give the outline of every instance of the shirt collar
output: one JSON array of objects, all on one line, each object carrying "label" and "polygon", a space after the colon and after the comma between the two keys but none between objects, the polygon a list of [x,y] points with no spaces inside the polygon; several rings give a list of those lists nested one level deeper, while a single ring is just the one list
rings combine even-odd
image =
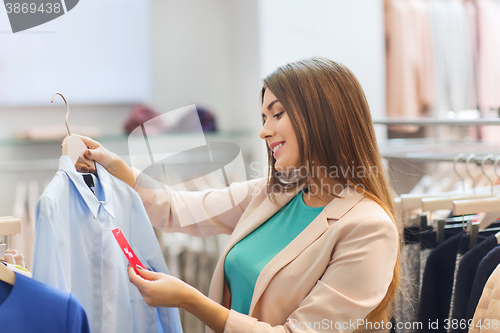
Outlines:
[{"label": "shirt collar", "polygon": [[96,171],[104,193],[105,201],[100,202],[88,187],[80,173],[76,169],[70,158],[65,155],[61,155],[59,162],[59,170],[64,171],[71,180],[82,197],[95,219],[97,216],[100,204],[102,204],[103,208],[115,219],[112,191],[110,187],[110,175],[100,164],[96,163]]}]

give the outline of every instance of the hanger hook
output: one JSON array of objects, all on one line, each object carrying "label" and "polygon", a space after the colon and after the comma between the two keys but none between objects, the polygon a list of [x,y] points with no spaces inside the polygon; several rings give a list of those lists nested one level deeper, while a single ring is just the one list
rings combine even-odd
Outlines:
[{"label": "hanger hook", "polygon": [[472,181],[473,193],[475,193],[475,180],[471,174],[470,173],[469,168],[469,164],[470,160],[472,160],[476,155],[472,153],[467,157],[466,164],[466,169],[467,173],[471,179]]},{"label": "hanger hook", "polygon": [[486,173],[484,169],[484,165],[487,160],[491,159],[494,155],[493,154],[489,154],[482,160],[481,165],[481,167],[483,175],[488,179],[491,185],[491,194],[493,195],[494,190],[494,186],[493,181]]},{"label": "hanger hook", "polygon": [[65,103],[67,108],[66,119],[65,117],[65,122],[69,136],[71,136],[71,134],[68,123],[69,111],[69,105],[65,98],[61,93],[57,92],[55,92],[52,96],[51,103],[53,103],[54,97],[57,95],[61,96]]},{"label": "hanger hook", "polygon": [[497,172],[497,165],[500,160],[500,156],[498,156],[495,160],[494,164],[494,168],[495,174],[496,175],[499,180],[500,178],[500,177]]},{"label": "hanger hook", "polygon": [[[465,156],[465,154],[463,153],[461,153],[457,155],[453,162],[453,169],[456,175],[461,179],[463,190],[465,193],[465,182],[464,178],[460,175],[456,169],[456,165],[459,160]],[[500,155],[499,158],[500,160]]]}]

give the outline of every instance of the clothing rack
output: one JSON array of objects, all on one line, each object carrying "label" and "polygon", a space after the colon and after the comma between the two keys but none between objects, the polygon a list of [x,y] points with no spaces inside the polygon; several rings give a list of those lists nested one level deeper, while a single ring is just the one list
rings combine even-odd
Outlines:
[{"label": "clothing rack", "polygon": [[[478,142],[436,143],[426,139],[391,139],[387,141],[386,145],[380,147],[383,158],[425,162],[453,162],[459,153],[461,153],[467,156],[474,154],[479,155],[469,160],[470,163],[474,163],[480,165],[488,154],[491,154],[500,156],[500,146],[493,146]],[[447,126],[460,127],[500,125],[500,118],[455,119],[425,118],[403,119],[405,118],[387,118],[375,120],[372,123],[389,126],[397,125],[420,126]],[[489,159],[484,164],[494,164],[496,157]]]},{"label": "clothing rack", "polygon": [[447,119],[425,118],[406,119],[404,118],[387,118],[383,119],[373,120],[374,125],[385,125],[389,126],[402,125],[432,126],[441,126],[445,125],[452,126],[462,126],[466,127],[471,126],[479,126],[500,125],[500,119],[489,118],[469,119]]},{"label": "clothing rack", "polygon": [[[397,152],[392,153],[388,152],[384,152],[381,156],[387,159],[394,159],[410,161],[429,162],[453,162],[456,158],[458,154],[451,154],[431,153],[425,152],[414,154],[408,154]],[[490,154],[483,154],[474,157],[469,160],[469,162],[477,165],[481,165],[484,160],[484,164],[491,165],[495,164],[496,159],[500,158],[500,147],[499,150],[494,153],[492,153],[493,157],[485,161],[485,157]],[[457,162],[464,163],[468,156],[474,153],[464,153],[464,157]]]}]

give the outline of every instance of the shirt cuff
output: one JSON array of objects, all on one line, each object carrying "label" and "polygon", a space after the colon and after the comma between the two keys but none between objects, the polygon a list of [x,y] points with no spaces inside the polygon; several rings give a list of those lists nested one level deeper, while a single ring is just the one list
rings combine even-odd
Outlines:
[{"label": "shirt cuff", "polygon": [[248,332],[252,332],[255,325],[258,319],[240,313],[236,311],[231,309],[227,318],[224,330],[224,333],[233,333]]}]

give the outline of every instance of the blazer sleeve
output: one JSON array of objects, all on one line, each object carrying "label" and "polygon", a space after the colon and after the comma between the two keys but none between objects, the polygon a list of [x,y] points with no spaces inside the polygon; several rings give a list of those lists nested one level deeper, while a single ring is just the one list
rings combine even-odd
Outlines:
[{"label": "blazer sleeve", "polygon": [[201,191],[176,191],[167,186],[160,183],[143,174],[138,175],[137,169],[133,168],[135,177],[137,181],[134,188],[140,196],[153,227],[168,232],[180,232],[190,234],[194,236],[205,237],[217,234],[231,234],[254,194],[265,184],[265,179],[257,179],[244,182],[236,182],[223,189],[212,189]]},{"label": "blazer sleeve", "polygon": [[[295,311],[291,313],[283,325],[272,326],[249,316],[231,310],[226,322],[224,333],[269,333],[302,332],[352,332],[358,329],[362,330],[370,327],[364,319],[373,310],[378,306],[385,296],[392,279],[398,251],[398,231],[390,219],[377,218],[364,221],[353,228],[335,246],[329,263],[324,273],[310,292],[303,300]],[[342,223],[342,219],[336,222]]]}]

